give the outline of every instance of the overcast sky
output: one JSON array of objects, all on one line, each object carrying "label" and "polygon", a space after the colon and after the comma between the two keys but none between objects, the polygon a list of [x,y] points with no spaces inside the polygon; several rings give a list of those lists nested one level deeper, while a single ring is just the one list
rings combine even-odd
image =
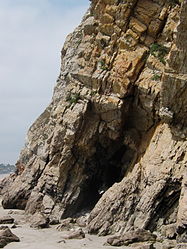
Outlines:
[{"label": "overcast sky", "polygon": [[89,5],[89,0],[0,0],[0,118],[0,163],[9,163],[14,164],[18,158],[20,151],[24,144],[26,133],[29,127],[50,102],[52,96],[53,88],[59,73],[60,63],[60,52],[65,38],[68,33],[72,32],[75,27],[80,23],[82,17]]}]

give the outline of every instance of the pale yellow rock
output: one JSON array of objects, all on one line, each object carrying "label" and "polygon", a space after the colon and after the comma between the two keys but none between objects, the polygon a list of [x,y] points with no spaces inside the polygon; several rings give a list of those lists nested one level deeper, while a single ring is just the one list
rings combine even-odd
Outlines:
[{"label": "pale yellow rock", "polygon": [[129,25],[129,26],[131,29],[139,34],[141,34],[147,30],[147,26],[139,21],[139,20],[135,18],[131,18]]},{"label": "pale yellow rock", "polygon": [[107,5],[106,8],[106,12],[110,15],[115,16],[119,9],[118,6],[112,5]]},{"label": "pale yellow rock", "polygon": [[[187,5],[170,5],[170,1],[130,0],[125,1],[109,0],[92,0],[90,8],[84,17],[80,25],[67,38],[61,53],[62,57],[60,72],[51,103],[31,127],[28,132],[26,145],[20,155],[17,165],[17,172],[11,179],[7,180],[3,190],[4,198],[2,203],[5,208],[20,208],[31,214],[39,212],[51,221],[72,216],[76,216],[86,210],[91,211],[88,223],[89,232],[98,233],[103,236],[112,233],[124,233],[131,230],[144,229],[155,231],[157,235],[163,225],[168,225],[167,236],[173,237],[173,230],[169,230],[171,224],[177,223],[177,237],[184,241],[186,222],[186,182],[182,181],[187,161],[187,89],[187,49],[186,45],[187,35]],[[163,55],[167,63],[160,62],[159,51],[153,52],[154,47],[163,51],[167,46],[168,54]],[[163,246],[175,244],[166,242]],[[148,244],[142,246],[153,246]]]},{"label": "pale yellow rock", "polygon": [[162,22],[167,16],[168,12],[168,8],[166,7],[164,7],[161,12],[159,16],[159,18]]},{"label": "pale yellow rock", "polygon": [[102,1],[106,4],[111,4],[109,5],[116,4],[117,4],[118,1],[116,0],[104,0]]},{"label": "pale yellow rock", "polygon": [[101,25],[99,28],[100,32],[106,35],[112,35],[114,32],[114,26],[111,24],[103,24],[105,25]]},{"label": "pale yellow rock", "polygon": [[106,13],[101,17],[101,22],[105,24],[112,23],[114,22],[114,18],[110,15]]},{"label": "pale yellow rock", "polygon": [[159,13],[159,5],[148,0],[139,0],[137,4],[137,6],[135,10],[135,16],[141,21],[145,24],[149,24],[152,19],[152,18],[156,19],[156,17]]}]

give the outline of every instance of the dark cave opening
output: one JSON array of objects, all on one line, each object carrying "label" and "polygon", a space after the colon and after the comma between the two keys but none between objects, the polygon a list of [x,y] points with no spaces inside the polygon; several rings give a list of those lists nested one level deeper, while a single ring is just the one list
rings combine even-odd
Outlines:
[{"label": "dark cave opening", "polygon": [[96,204],[104,193],[115,183],[119,182],[123,179],[125,172],[129,165],[134,159],[135,155],[135,151],[130,148],[119,141],[113,142],[109,145],[111,146],[104,147],[99,142],[96,146],[96,151],[94,155],[90,158],[86,160],[84,173],[85,177],[85,180],[81,187],[81,195],[82,197],[78,207],[78,212],[87,211],[91,210]]},{"label": "dark cave opening", "polygon": [[[61,218],[74,217],[78,217],[83,215],[91,211],[95,206],[104,193],[114,184],[121,181],[124,177],[126,172],[135,162],[137,158],[137,150],[133,147],[124,143],[124,138],[122,137],[116,141],[112,140],[107,137],[102,136],[97,139],[95,143],[92,147],[95,146],[94,153],[89,157],[78,147],[73,147],[73,154],[75,158],[77,158],[76,164],[79,165],[81,172],[81,177],[77,183],[73,193],[74,197],[67,205],[65,210]],[[70,177],[74,181],[76,181],[76,177],[74,174],[74,178]],[[73,184],[70,179],[69,185]]]}]

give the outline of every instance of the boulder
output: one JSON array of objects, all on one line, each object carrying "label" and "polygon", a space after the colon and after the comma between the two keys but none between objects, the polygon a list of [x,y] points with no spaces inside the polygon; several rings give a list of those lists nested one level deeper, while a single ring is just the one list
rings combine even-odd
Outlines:
[{"label": "boulder", "polygon": [[172,239],[176,238],[176,223],[172,223],[174,224],[163,225],[161,229],[161,233],[165,238]]},{"label": "boulder", "polygon": [[49,218],[47,218],[40,213],[35,213],[30,220],[31,224],[30,227],[40,229],[44,228],[48,228],[49,226]]},{"label": "boulder", "polygon": [[135,243],[140,242],[153,241],[153,243],[156,239],[156,235],[153,234],[149,231],[148,231],[141,229],[137,229],[139,230],[127,232],[123,235],[116,236],[112,237],[107,240],[107,243],[113,246],[124,246]]},{"label": "boulder", "polygon": [[134,249],[155,249],[155,248],[153,244],[153,242],[139,242],[141,243],[136,243],[131,245],[131,248]]},{"label": "boulder", "polygon": [[0,229],[0,248],[1,248],[5,247],[8,243],[15,242],[19,242],[20,240],[16,235],[12,233],[10,229],[6,226],[1,226]]},{"label": "boulder", "polygon": [[68,218],[63,220],[62,219],[61,223],[57,228],[57,230],[61,231],[66,230],[70,230],[75,224],[75,219],[71,218]]},{"label": "boulder", "polygon": [[68,234],[62,237],[65,239],[81,239],[85,238],[85,234],[81,228],[75,231],[73,231]]},{"label": "boulder", "polygon": [[76,219],[76,222],[79,227],[86,227],[88,219],[88,217],[84,215],[85,216],[80,216],[80,217]]},{"label": "boulder", "polygon": [[13,224],[14,222],[14,218],[13,218],[10,216],[4,216],[0,218],[0,224]]},{"label": "boulder", "polygon": [[60,221],[59,220],[54,218],[55,219],[50,219],[49,225],[56,225],[60,223]]}]

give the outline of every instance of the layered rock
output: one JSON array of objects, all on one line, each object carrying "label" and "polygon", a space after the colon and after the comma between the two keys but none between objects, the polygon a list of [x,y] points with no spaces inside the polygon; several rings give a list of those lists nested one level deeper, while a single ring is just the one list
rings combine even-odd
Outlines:
[{"label": "layered rock", "polygon": [[187,156],[186,151],[187,144],[186,139],[186,74],[187,56],[186,39],[187,33],[186,2],[181,6],[174,1],[168,0],[131,0],[127,1],[107,0],[93,0],[90,8],[79,27],[71,34],[67,38],[62,51],[62,58],[61,71],[55,87],[52,102],[29,130],[26,144],[17,163],[17,174],[13,184],[6,189],[3,201],[4,208],[21,208],[30,213],[40,212],[51,219],[59,219],[75,215],[80,212],[93,209],[90,215],[88,227],[90,232],[102,235],[139,229],[160,230],[162,226],[176,223],[177,231],[183,239],[186,229],[186,184],[181,185],[184,173]]}]

